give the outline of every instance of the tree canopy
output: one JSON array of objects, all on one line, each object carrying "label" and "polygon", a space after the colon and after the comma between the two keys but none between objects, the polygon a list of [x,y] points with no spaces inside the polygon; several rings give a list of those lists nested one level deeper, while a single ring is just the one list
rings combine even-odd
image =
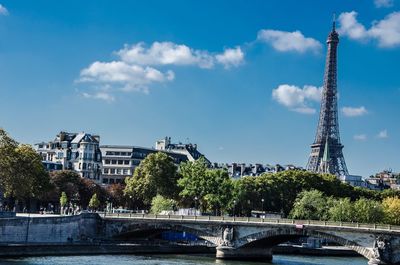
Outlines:
[{"label": "tree canopy", "polygon": [[149,154],[139,165],[135,170],[133,176],[125,179],[126,186],[124,192],[125,196],[131,196],[133,199],[141,201],[146,205],[150,205],[152,200],[156,195],[160,195],[166,198],[176,198],[179,192],[177,185],[178,176],[177,169],[172,158],[166,154],[161,152]]}]

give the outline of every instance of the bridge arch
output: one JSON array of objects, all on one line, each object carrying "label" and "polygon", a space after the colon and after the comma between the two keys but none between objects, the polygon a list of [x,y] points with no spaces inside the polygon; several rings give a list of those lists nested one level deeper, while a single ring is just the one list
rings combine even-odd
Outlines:
[{"label": "bridge arch", "polygon": [[178,232],[185,232],[194,235],[198,238],[206,241],[217,246],[219,238],[212,234],[206,231],[187,226],[185,225],[169,223],[151,223],[145,222],[143,223],[123,223],[119,226],[114,228],[110,234],[110,238],[115,239],[121,238],[148,232],[148,233],[155,232],[173,231]]},{"label": "bridge arch", "polygon": [[369,260],[374,257],[374,253],[370,249],[360,245],[355,242],[345,238],[329,233],[311,230],[290,228],[274,228],[247,235],[241,238],[238,238],[235,243],[235,248],[239,248],[264,247],[271,248],[275,246],[288,241],[292,239],[297,239],[303,237],[313,237],[325,239],[330,240],[340,245],[345,246],[363,256]]}]

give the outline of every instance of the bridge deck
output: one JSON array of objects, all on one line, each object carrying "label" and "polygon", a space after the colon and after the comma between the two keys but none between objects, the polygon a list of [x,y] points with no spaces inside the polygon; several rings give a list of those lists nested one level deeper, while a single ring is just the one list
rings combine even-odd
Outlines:
[{"label": "bridge deck", "polygon": [[194,223],[231,224],[243,225],[270,226],[271,224],[276,225],[286,225],[295,226],[300,229],[308,227],[313,228],[323,227],[326,228],[350,230],[371,231],[377,233],[389,233],[400,234],[400,226],[397,226],[385,224],[368,224],[348,222],[321,221],[315,220],[305,220],[283,219],[272,219],[266,218],[244,217],[216,216],[197,216],[175,215],[136,214],[123,213],[102,213],[100,216],[105,219],[119,219],[163,221],[181,222]]}]

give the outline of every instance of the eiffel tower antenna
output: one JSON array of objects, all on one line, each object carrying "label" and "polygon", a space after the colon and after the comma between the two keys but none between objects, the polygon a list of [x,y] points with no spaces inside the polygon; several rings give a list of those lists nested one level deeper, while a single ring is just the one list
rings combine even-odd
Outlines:
[{"label": "eiffel tower antenna", "polygon": [[[329,173],[338,176],[343,176],[348,175],[348,172],[342,151],[343,147],[340,141],[337,99],[337,49],[339,42],[339,36],[335,29],[335,15],[334,17],[332,31],[329,33],[327,41],[327,52],[325,68],[323,91],[322,95],[320,113],[318,125],[314,143],[311,146],[311,151],[308,162],[307,167],[309,171],[320,173]],[[324,152],[326,155],[329,151],[329,161],[324,161]],[[322,169],[329,171],[327,172],[322,172]]]}]

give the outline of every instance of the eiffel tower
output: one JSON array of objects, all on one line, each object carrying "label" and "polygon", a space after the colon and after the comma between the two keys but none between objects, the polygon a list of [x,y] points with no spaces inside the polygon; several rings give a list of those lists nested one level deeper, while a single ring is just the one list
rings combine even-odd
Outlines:
[{"label": "eiffel tower", "polygon": [[343,147],[340,141],[338,116],[337,97],[337,49],[339,42],[339,35],[336,31],[335,19],[330,33],[329,33],[327,41],[327,52],[324,79],[324,83],[321,103],[319,121],[316,135],[314,143],[311,146],[311,154],[310,154],[307,166],[307,170],[319,173],[327,173],[339,176],[343,176],[348,175],[348,172],[342,151]]}]

